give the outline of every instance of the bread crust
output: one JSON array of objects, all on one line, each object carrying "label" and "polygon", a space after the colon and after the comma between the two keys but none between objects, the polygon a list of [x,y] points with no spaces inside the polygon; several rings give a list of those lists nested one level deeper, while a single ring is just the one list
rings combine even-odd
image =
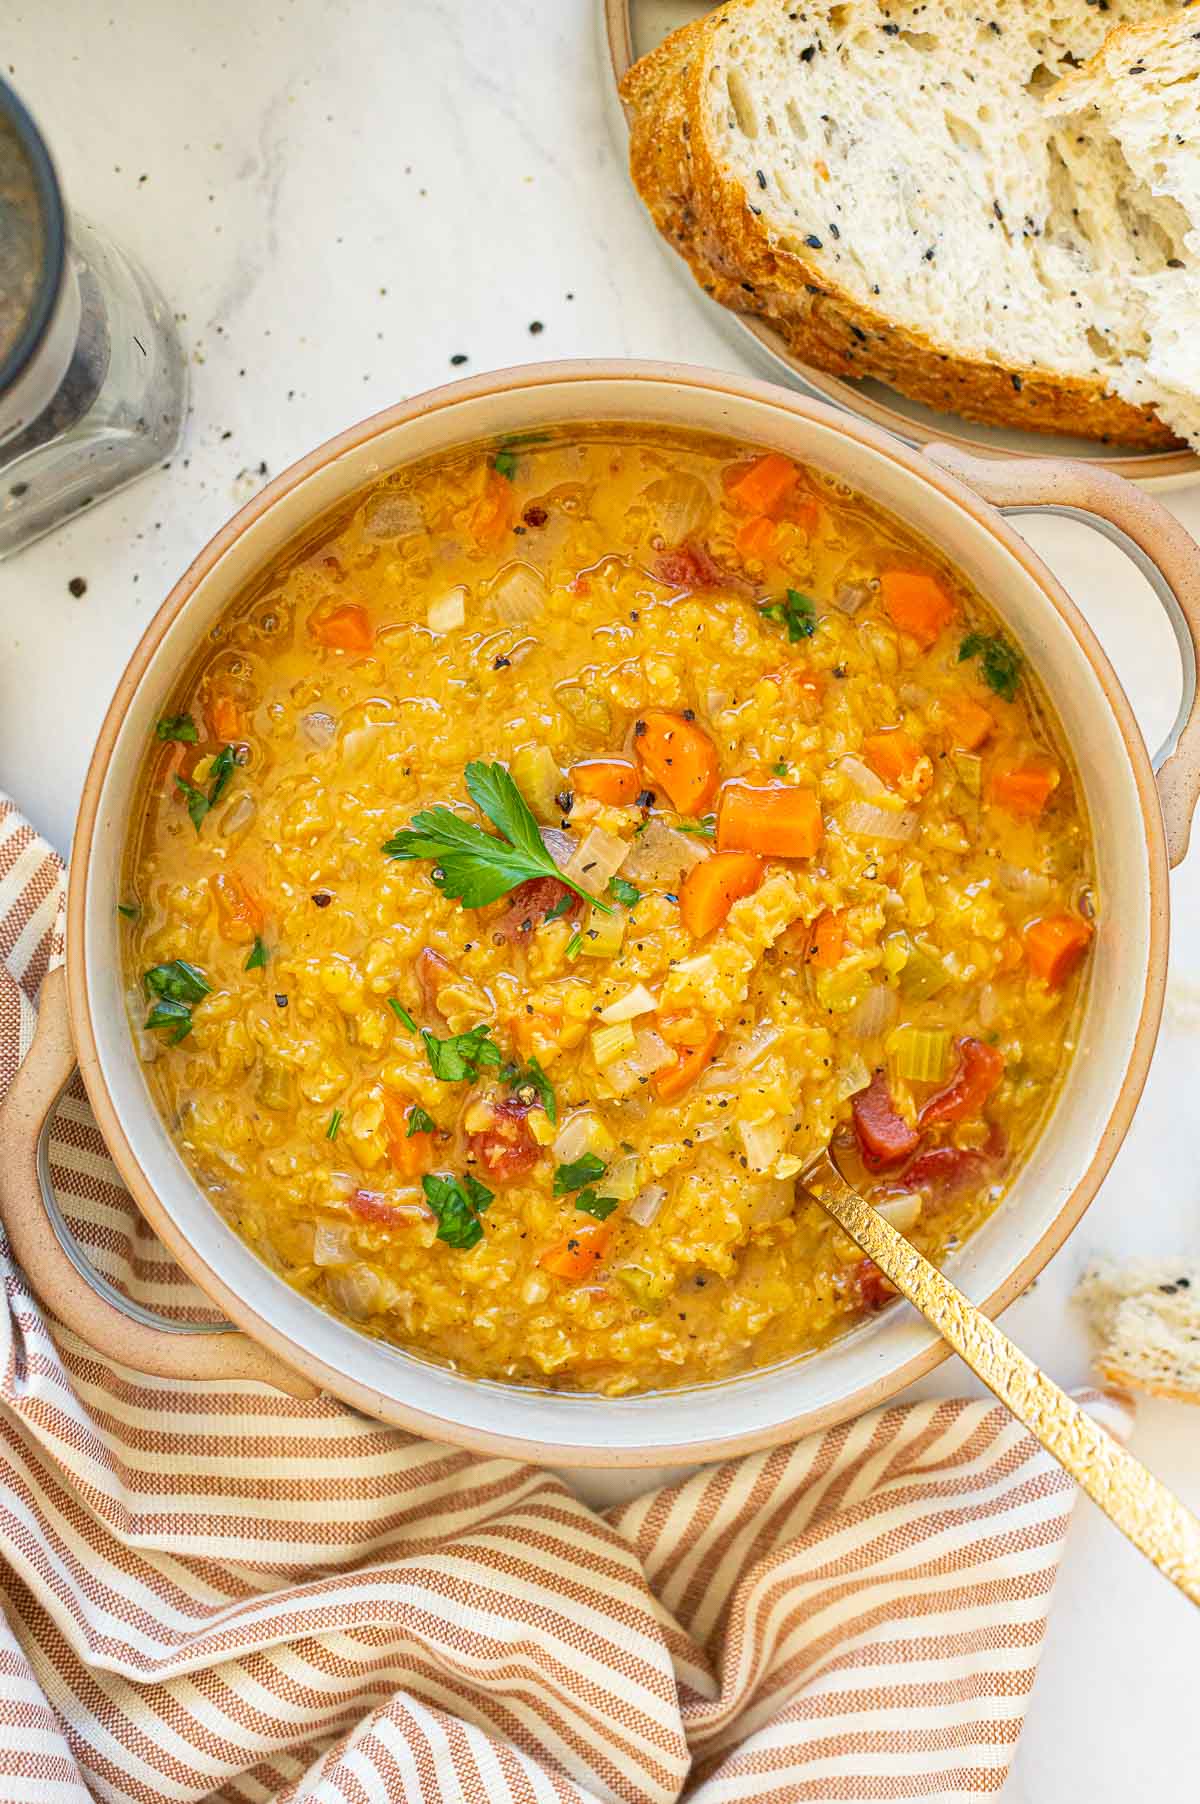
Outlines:
[{"label": "bread crust", "polygon": [[923,405],[982,423],[1045,433],[1066,434],[1148,450],[1174,449],[1182,443],[1154,412],[1112,395],[1098,379],[1067,376],[1028,366],[1013,368],[945,345],[870,308],[773,235],[763,215],[757,214],[741,183],[725,175],[704,134],[702,92],[709,60],[729,19],[759,0],[727,0],[717,10],[674,32],[628,71],[620,86],[630,123],[630,175],[660,232],[687,263],[701,288],[728,309],[761,317],[780,333],[791,352],[803,361],[839,377],[877,379]]}]

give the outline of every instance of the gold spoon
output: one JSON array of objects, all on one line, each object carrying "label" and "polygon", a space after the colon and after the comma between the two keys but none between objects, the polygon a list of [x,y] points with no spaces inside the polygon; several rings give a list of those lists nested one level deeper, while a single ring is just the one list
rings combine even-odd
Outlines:
[{"label": "gold spoon", "polygon": [[1177,1498],[1032,1362],[1004,1334],[845,1181],[825,1151],[797,1179],[797,1194],[818,1201],[979,1377],[1125,1534],[1193,1603],[1200,1604],[1200,1523]]}]

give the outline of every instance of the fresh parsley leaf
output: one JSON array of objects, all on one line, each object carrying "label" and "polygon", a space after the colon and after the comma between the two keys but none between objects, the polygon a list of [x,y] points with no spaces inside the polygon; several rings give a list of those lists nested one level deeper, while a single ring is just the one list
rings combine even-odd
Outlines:
[{"label": "fresh parsley leaf", "polygon": [[331,1141],[336,1141],[343,1118],[344,1111],[340,1108],[335,1108],[332,1113],[327,1128],[325,1137]]},{"label": "fresh parsley leaf", "polygon": [[565,955],[568,960],[573,960],[579,956],[583,942],[583,932],[577,928],[572,934],[565,948]]},{"label": "fresh parsley leaf", "polygon": [[784,600],[760,606],[760,612],[785,628],[789,642],[793,643],[812,636],[816,629],[815,605],[811,598],[795,589],[787,588]]},{"label": "fresh parsley leaf", "polygon": [[121,903],[117,903],[117,912],[126,919],[133,920],[138,918],[140,913],[139,907],[135,904]]},{"label": "fresh parsley leaf", "polygon": [[191,1004],[199,1001],[211,992],[211,987],[204,973],[193,965],[181,960],[175,960],[149,969],[144,973],[143,981],[147,994],[172,1001]]},{"label": "fresh parsley leaf", "polygon": [[553,1195],[561,1196],[591,1184],[602,1176],[606,1168],[605,1162],[594,1153],[588,1152],[575,1161],[561,1164],[555,1170],[553,1181]]},{"label": "fresh parsley leaf", "polygon": [[562,917],[573,907],[575,898],[572,894],[568,893],[558,899],[543,915],[543,921],[548,922]]},{"label": "fresh parsley leaf", "polygon": [[415,1020],[409,1011],[401,1005],[397,998],[388,998],[387,1005],[408,1031],[415,1034],[419,1031]]},{"label": "fresh parsley leaf", "polygon": [[437,1125],[431,1115],[419,1105],[413,1105],[409,1112],[406,1139],[420,1133],[434,1133]]},{"label": "fresh parsley leaf", "polygon": [[958,662],[979,656],[983,677],[990,688],[1004,700],[1011,701],[1015,699],[1023,660],[1021,654],[999,635],[986,635],[973,631],[964,637],[959,647]]},{"label": "fresh parsley leaf", "polygon": [[154,1003],[144,1024],[147,1030],[169,1030],[167,1036],[170,1044],[176,1045],[191,1032],[193,1024],[191,1007],[187,1003],[165,996]]},{"label": "fresh parsley leaf", "polygon": [[601,1221],[605,1220],[618,1206],[618,1198],[597,1195],[594,1189],[589,1187],[580,1191],[575,1199],[575,1207]]},{"label": "fresh parsley leaf", "polygon": [[251,950],[245,962],[244,969],[248,971],[265,967],[268,959],[268,949],[260,936],[256,936]]},{"label": "fresh parsley leaf", "polygon": [[398,859],[432,859],[436,865],[433,880],[446,896],[460,900],[465,908],[477,908],[496,900],[531,877],[549,876],[563,882],[591,906],[608,913],[612,910],[561,873],[543,844],[537,823],[506,768],[499,763],[487,764],[477,761],[466,765],[465,778],[470,797],[503,837],[499,839],[441,805],[415,814],[409,828],[397,833],[381,847],[386,856]]},{"label": "fresh parsley leaf", "polygon": [[715,838],[716,826],[716,814],[710,814],[693,821],[679,821],[675,823],[675,830],[687,834],[708,838]]},{"label": "fresh parsley leaf", "polygon": [[490,1023],[483,1023],[463,1034],[440,1039],[427,1029],[420,1031],[433,1074],[444,1082],[474,1081],[479,1075],[481,1067],[501,1065],[501,1051],[492,1040]]},{"label": "fresh parsley leaf", "polygon": [[209,785],[207,793],[177,773],[173,781],[186,798],[189,816],[198,833],[207,814],[221,798],[236,768],[234,747],[229,743],[211,760]]},{"label": "fresh parsley leaf", "polygon": [[532,1055],[524,1066],[509,1064],[502,1069],[501,1078],[509,1087],[518,1092],[531,1088],[535,1091],[551,1123],[557,1126],[557,1111],[556,1096],[550,1080],[536,1057]]},{"label": "fresh parsley leaf", "polygon": [[633,884],[618,875],[610,878],[608,887],[610,892],[620,904],[628,909],[632,909],[641,898],[642,892]]},{"label": "fresh parsley leaf", "polygon": [[161,741],[194,744],[198,742],[198,729],[192,716],[187,712],[178,715],[160,718],[156,724],[156,736]]},{"label": "fresh parsley leaf", "polygon": [[776,763],[774,767],[774,771],[776,775],[783,776],[787,774],[789,767],[787,761],[781,758]]},{"label": "fresh parsley leaf", "polygon": [[422,1186],[427,1200],[438,1220],[437,1238],[460,1250],[471,1250],[483,1236],[481,1216],[493,1199],[493,1193],[469,1173],[460,1178],[442,1174],[428,1174],[422,1178]]},{"label": "fresh parsley leaf", "polygon": [[514,481],[517,469],[517,458],[514,452],[508,449],[503,449],[495,455],[493,462],[493,468],[510,483]]}]

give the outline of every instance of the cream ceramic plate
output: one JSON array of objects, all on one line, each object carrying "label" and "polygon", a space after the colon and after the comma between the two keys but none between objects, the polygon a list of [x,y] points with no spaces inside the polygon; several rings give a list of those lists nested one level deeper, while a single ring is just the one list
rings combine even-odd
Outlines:
[{"label": "cream ceramic plate", "polygon": [[[1130,479],[1162,489],[1195,481],[1200,474],[1200,457],[1191,452],[1124,452],[1090,440],[1061,435],[1044,435],[981,425],[929,409],[874,381],[847,381],[813,368],[795,359],[777,333],[760,319],[734,313],[707,298],[695,284],[686,266],[655,232],[655,236],[699,306],[703,307],[759,374],[846,409],[919,447],[932,442],[955,444],[965,450],[1009,457],[1064,456],[1085,460]],[[627,153],[627,131],[617,85],[632,61],[654,48],[670,31],[711,10],[713,0],[598,0],[601,25],[601,52],[612,128],[623,163]]]}]

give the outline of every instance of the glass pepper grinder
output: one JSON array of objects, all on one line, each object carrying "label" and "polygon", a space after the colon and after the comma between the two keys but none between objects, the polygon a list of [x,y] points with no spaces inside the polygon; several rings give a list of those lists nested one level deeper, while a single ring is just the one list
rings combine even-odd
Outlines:
[{"label": "glass pepper grinder", "polygon": [[138,265],[77,217],[67,215],[56,175],[41,135],[13,91],[0,80],[0,558],[5,558],[169,457],[181,435],[187,394],[187,368],[171,314]]}]

